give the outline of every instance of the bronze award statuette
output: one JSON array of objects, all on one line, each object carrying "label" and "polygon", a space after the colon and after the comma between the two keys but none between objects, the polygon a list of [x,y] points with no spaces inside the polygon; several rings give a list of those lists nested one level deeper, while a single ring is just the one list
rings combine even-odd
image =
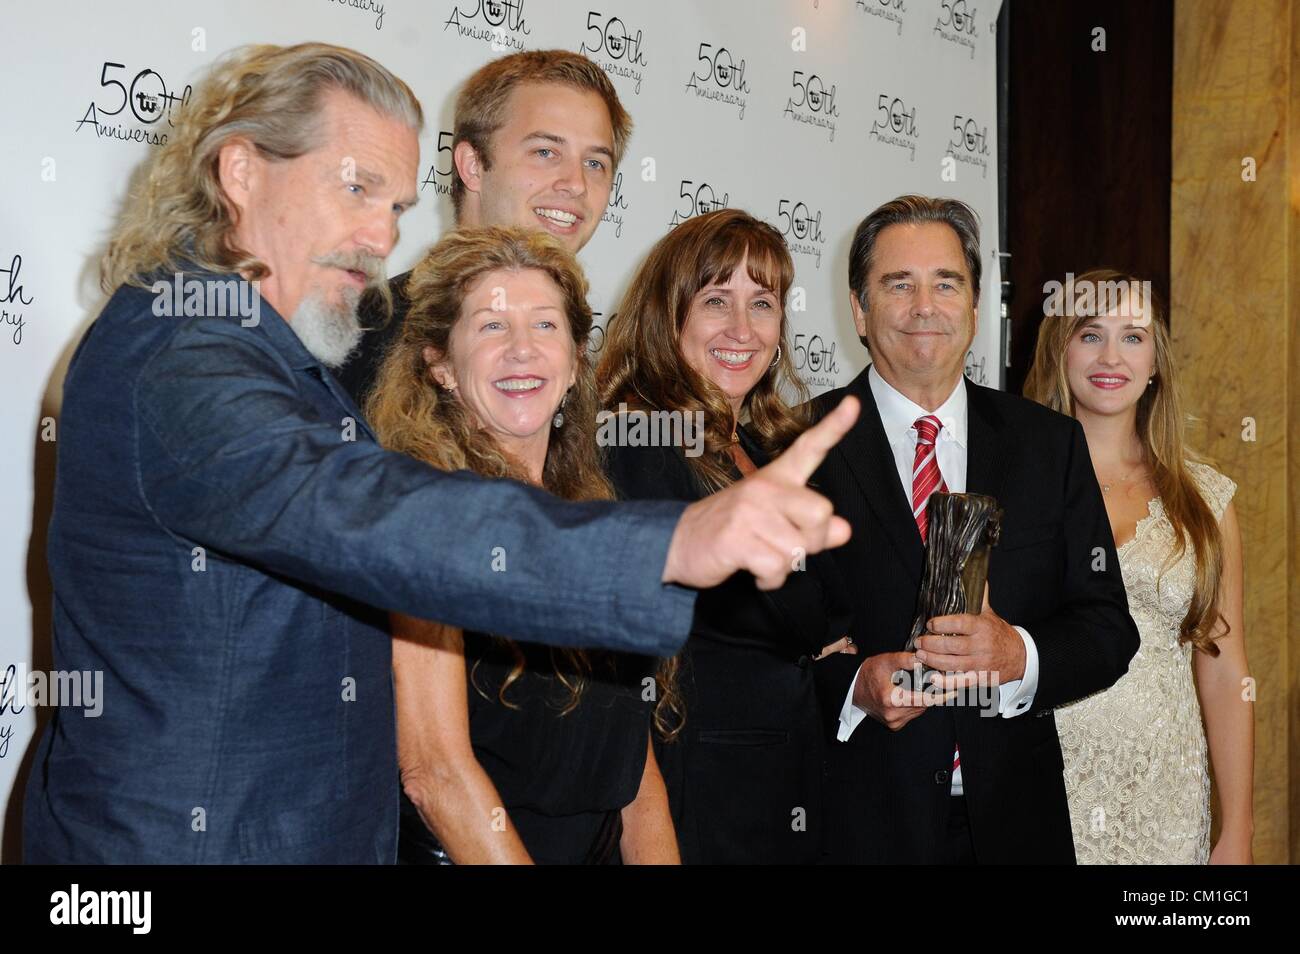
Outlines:
[{"label": "bronze award statuette", "polygon": [[934,492],[926,503],[928,524],[925,563],[914,622],[905,649],[914,652],[917,639],[926,632],[926,622],[933,617],[967,612],[979,613],[988,572],[990,548],[998,543],[1002,512],[994,498],[978,494]]}]

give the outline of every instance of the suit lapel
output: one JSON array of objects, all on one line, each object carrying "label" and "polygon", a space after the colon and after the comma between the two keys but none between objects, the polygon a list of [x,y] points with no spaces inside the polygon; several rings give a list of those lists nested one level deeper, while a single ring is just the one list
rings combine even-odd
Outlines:
[{"label": "suit lapel", "polygon": [[875,514],[886,535],[919,586],[922,561],[922,545],[910,505],[901,484],[891,448],[885,434],[878,409],[865,370],[845,389],[858,397],[862,404],[862,410],[854,427],[842,440],[840,450],[868,505]]},{"label": "suit lapel", "polygon": [[967,491],[997,498],[1001,488],[1003,472],[1011,450],[1004,446],[1007,436],[1004,431],[1004,421],[988,397],[988,390],[967,380],[966,384],[968,400],[967,468]]}]

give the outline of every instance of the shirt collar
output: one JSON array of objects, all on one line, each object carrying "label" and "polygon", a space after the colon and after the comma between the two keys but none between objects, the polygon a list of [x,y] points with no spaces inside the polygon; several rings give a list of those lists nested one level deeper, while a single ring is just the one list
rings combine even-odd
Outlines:
[{"label": "shirt collar", "polygon": [[960,378],[948,398],[933,412],[919,406],[884,380],[872,364],[868,370],[868,382],[879,412],[885,433],[891,445],[908,439],[910,431],[914,442],[914,423],[921,416],[932,415],[938,417],[943,427],[938,440],[954,440],[964,449],[967,445],[967,393],[964,376]]},{"label": "shirt collar", "polygon": [[262,298],[260,322],[263,332],[294,370],[305,370],[311,368],[316,368],[323,372],[328,370],[307,348],[291,325],[288,319],[282,316]]}]

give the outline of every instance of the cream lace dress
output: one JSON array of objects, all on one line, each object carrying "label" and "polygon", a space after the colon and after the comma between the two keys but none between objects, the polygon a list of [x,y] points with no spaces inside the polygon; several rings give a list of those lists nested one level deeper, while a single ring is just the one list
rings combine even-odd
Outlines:
[{"label": "cream lace dress", "polygon": [[[1158,497],[1137,526],[1135,536],[1117,550],[1131,615],[1140,633],[1140,645],[1126,672],[1111,688],[1057,709],[1054,713],[1062,752],[1076,858],[1079,864],[1204,864],[1208,861],[1210,822],[1207,748],[1193,676],[1191,645],[1178,645],[1178,629],[1190,604],[1195,578],[1195,560],[1190,546],[1174,565],[1160,572],[1174,545],[1174,532]],[[1220,519],[1236,488],[1235,482],[1208,466],[1190,461],[1186,463],[1216,519]]]}]

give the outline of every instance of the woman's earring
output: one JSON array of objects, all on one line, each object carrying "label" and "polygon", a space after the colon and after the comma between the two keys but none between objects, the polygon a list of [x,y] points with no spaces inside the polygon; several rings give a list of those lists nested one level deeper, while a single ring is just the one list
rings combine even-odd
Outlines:
[{"label": "woman's earring", "polygon": [[554,416],[552,422],[553,427],[557,429],[562,427],[565,420],[563,412],[563,408],[567,402],[568,392],[563,396],[561,403]]},{"label": "woman's earring", "polygon": [[778,344],[775,356],[773,362],[769,366],[769,370],[776,367],[780,361],[781,357],[781,348],[780,344]]},{"label": "woman's earring", "polygon": [[1152,385],[1154,381],[1154,377],[1150,377],[1148,382],[1148,386]]}]

